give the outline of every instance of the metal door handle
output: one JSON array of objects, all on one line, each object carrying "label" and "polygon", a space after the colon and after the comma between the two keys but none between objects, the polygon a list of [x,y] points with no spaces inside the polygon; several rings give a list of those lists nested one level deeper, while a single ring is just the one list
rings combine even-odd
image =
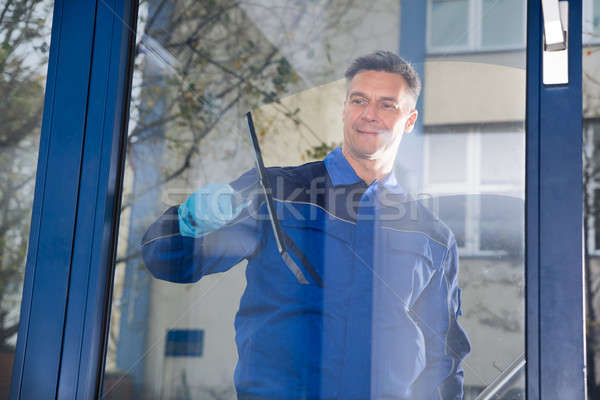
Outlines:
[{"label": "metal door handle", "polygon": [[568,2],[556,0],[541,0],[544,23],[543,46],[543,83],[547,85],[568,84]]},{"label": "metal door handle", "polygon": [[542,6],[544,25],[544,50],[551,51],[556,51],[565,50],[567,46],[566,39],[566,31],[561,20],[561,12],[558,0],[542,0]]}]

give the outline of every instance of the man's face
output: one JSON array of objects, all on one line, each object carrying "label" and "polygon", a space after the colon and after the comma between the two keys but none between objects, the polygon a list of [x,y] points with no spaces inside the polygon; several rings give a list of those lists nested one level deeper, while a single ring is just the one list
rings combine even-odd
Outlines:
[{"label": "man's face", "polygon": [[344,150],[359,158],[374,159],[394,159],[401,139],[404,132],[411,132],[417,119],[417,111],[413,109],[414,101],[408,90],[408,86],[401,75],[392,73],[371,70],[357,73],[350,83],[348,93],[344,105],[343,116]]}]

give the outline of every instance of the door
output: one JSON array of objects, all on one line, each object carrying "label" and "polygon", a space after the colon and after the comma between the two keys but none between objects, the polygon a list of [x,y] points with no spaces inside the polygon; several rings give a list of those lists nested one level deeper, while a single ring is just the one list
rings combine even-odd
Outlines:
[{"label": "door", "polygon": [[[138,5],[101,2],[87,5],[95,21],[94,40],[80,45],[92,50],[85,122],[82,126],[73,236],[62,282],[69,289],[54,302],[67,311],[57,327],[61,339],[43,346],[48,355],[34,360],[27,349],[37,347],[43,323],[34,306],[20,335],[13,398],[37,396],[119,398],[233,398],[245,395],[287,397],[413,396],[427,392],[468,398],[583,398],[581,255],[581,145],[581,30],[580,5],[568,4],[568,83],[544,85],[541,72],[557,62],[542,59],[542,11],[539,2],[471,0],[379,1],[367,7],[352,1],[278,3],[266,0],[256,3],[149,1]],[[354,59],[386,49],[406,59],[423,85],[417,103],[408,107],[418,115],[413,129],[390,130],[403,136],[393,166],[379,179],[385,189],[400,192],[404,199],[387,205],[407,212],[386,217],[367,203],[373,182],[359,177],[347,149],[358,148],[350,135],[363,132],[351,122],[357,77],[348,72]],[[251,214],[253,199],[265,196],[253,171],[254,159],[243,114],[252,109],[263,159],[271,172],[276,212]],[[318,182],[303,196],[286,191],[298,183],[275,166],[299,175],[298,164],[323,181],[325,194],[356,184],[357,204],[333,209],[334,201],[320,199]],[[251,187],[254,195],[222,209],[207,223],[205,207],[185,235],[183,212],[217,191],[216,204]],[[276,218],[291,241],[290,253],[309,283],[304,286],[278,252],[270,221]],[[28,267],[33,285],[23,293],[36,305],[54,285],[31,275],[46,268],[39,256]],[[384,127],[388,114],[374,97],[357,120]],[[60,366],[43,388],[33,385],[46,362]],[[64,27],[76,21],[71,5],[59,3]],[[417,99],[411,75],[400,75],[408,98]],[[43,193],[49,200],[59,195],[47,188]],[[59,135],[59,128],[46,127],[47,135]],[[376,218],[361,222],[363,211]],[[39,205],[41,220],[50,214]],[[576,132],[567,141],[564,132]]]}]

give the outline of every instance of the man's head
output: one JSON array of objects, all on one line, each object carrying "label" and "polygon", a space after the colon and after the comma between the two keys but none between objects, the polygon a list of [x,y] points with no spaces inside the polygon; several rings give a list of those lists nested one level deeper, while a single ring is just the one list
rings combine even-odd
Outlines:
[{"label": "man's head", "polygon": [[344,138],[343,151],[355,158],[394,160],[403,132],[411,132],[417,119],[417,111],[414,109],[421,89],[421,84],[417,73],[408,63],[398,56],[388,51],[378,51],[355,59],[345,74],[347,82],[347,93],[343,112]]}]

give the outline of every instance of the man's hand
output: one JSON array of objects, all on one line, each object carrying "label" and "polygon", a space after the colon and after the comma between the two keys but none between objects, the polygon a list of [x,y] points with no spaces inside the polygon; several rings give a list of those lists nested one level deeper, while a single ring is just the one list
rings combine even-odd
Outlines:
[{"label": "man's hand", "polygon": [[237,217],[243,209],[250,204],[249,200],[243,201],[240,197],[229,184],[212,183],[203,187],[188,197],[185,203],[179,206],[178,212],[179,220],[179,228],[182,236],[197,237],[203,236],[225,225]]}]

